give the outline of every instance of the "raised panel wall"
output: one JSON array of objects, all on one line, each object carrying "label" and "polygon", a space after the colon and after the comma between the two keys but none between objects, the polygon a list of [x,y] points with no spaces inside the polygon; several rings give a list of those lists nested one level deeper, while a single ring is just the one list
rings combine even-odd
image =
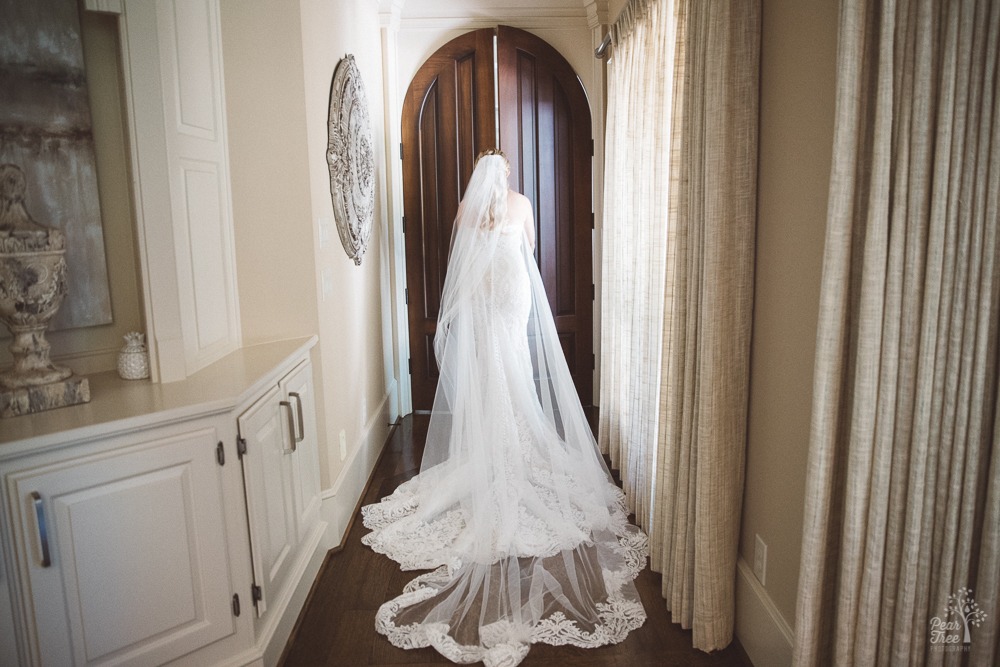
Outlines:
[{"label": "raised panel wall", "polygon": [[120,5],[126,105],[130,133],[141,273],[154,381],[180,381],[241,346],[224,98],[218,0],[134,0]]},{"label": "raised panel wall", "polygon": [[[217,259],[225,255],[227,239],[219,223],[224,209],[222,201],[225,184],[221,182],[217,164],[182,160],[180,166],[183,172],[184,219],[186,223],[184,230],[190,262],[190,283],[193,287],[193,302],[195,352],[199,353],[221,346],[225,347],[230,337],[229,324],[225,316],[231,305],[229,301],[233,291],[228,283],[231,279],[224,264]],[[204,285],[213,285],[216,289],[204,289]]]},{"label": "raised panel wall", "polygon": [[[177,131],[212,141],[217,139],[216,109],[219,105],[218,91],[213,71],[216,67],[217,56],[213,47],[212,32],[218,28],[209,4],[202,2],[182,2],[172,0],[173,20],[175,27],[173,48],[175,59],[174,65],[177,84]],[[210,62],[214,67],[205,67]]]},{"label": "raised panel wall", "polygon": [[221,94],[222,74],[217,0],[158,0],[158,23],[161,33],[161,66],[170,168],[177,269],[187,374],[191,374],[235,349],[240,341],[238,321],[227,150]]}]

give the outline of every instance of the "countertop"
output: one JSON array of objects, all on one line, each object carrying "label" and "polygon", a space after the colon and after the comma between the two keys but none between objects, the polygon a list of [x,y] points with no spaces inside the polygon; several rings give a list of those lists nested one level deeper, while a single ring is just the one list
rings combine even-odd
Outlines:
[{"label": "countertop", "polygon": [[87,375],[92,400],[88,403],[0,420],[0,459],[64,442],[87,440],[144,427],[154,423],[168,423],[231,410],[249,397],[278,380],[286,361],[311,349],[317,342],[317,336],[266,343],[241,348],[183,380],[170,383],[154,383],[148,380],[130,381],[120,379],[115,371]]}]

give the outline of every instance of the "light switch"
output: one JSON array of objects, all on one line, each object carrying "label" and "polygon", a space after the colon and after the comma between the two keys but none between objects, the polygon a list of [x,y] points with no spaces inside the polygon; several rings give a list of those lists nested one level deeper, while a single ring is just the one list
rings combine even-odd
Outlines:
[{"label": "light switch", "polygon": [[319,239],[321,248],[325,247],[329,244],[332,231],[332,219],[328,216],[324,215],[318,217]]},{"label": "light switch", "polygon": [[333,281],[332,268],[327,267],[322,270],[322,298],[325,302],[332,293],[333,289]]}]

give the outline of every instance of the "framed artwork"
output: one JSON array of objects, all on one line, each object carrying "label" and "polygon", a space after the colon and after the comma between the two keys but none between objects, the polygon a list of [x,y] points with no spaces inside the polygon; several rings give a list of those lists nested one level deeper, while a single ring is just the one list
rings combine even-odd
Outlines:
[{"label": "framed artwork", "polygon": [[67,329],[112,323],[112,315],[90,111],[82,48],[79,3],[75,0],[0,0],[0,86],[4,100],[0,107],[0,164],[14,164],[22,170],[27,181],[26,206],[40,223],[61,230],[66,236],[67,296],[49,329]]}]

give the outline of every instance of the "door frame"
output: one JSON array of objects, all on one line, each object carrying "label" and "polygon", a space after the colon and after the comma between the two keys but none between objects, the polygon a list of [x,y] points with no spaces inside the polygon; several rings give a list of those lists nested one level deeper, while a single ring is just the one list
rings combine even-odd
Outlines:
[{"label": "door frame", "polygon": [[[573,66],[590,103],[592,137],[594,144],[592,171],[592,201],[595,223],[592,245],[593,279],[597,293],[593,304],[594,352],[596,358],[593,389],[595,406],[599,405],[601,350],[599,333],[601,325],[601,234],[603,217],[604,149],[606,62],[592,55],[609,31],[610,21],[606,9],[600,12],[594,3],[585,8],[585,16],[517,16],[502,14],[486,17],[464,17],[401,19],[401,4],[394,0],[381,13],[381,39],[383,68],[384,126],[387,187],[386,202],[387,232],[383,247],[387,261],[383,271],[389,303],[382,303],[383,318],[391,319],[391,350],[386,349],[387,378],[393,384],[386,389],[392,395],[390,421],[413,412],[411,388],[407,363],[410,347],[407,306],[405,299],[406,277],[405,244],[402,221],[403,210],[402,169],[400,154],[403,97],[416,71],[439,48],[458,35],[486,27],[497,27],[502,24],[531,32],[547,42]],[[569,54],[565,49],[566,44],[578,45],[579,50]],[[408,40],[400,40],[400,31],[409,31]]]}]

